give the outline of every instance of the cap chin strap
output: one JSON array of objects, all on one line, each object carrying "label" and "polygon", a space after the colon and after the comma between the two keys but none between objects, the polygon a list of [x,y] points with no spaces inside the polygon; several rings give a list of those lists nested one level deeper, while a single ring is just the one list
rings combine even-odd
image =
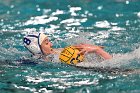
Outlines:
[{"label": "cap chin strap", "polygon": [[44,54],[39,41],[41,41],[39,39],[41,38],[39,38],[41,33],[39,33],[38,38],[38,45],[40,49],[42,54],[44,55]]}]

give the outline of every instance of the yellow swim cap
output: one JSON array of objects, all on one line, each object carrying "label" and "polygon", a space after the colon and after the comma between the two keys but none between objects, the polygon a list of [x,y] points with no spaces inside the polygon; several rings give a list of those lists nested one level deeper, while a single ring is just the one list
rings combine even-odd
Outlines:
[{"label": "yellow swim cap", "polygon": [[59,58],[61,62],[65,62],[64,63],[73,65],[83,61],[84,57],[85,56],[81,54],[77,54],[79,53],[79,50],[72,46],[69,46],[65,48],[64,49],[60,54]]}]

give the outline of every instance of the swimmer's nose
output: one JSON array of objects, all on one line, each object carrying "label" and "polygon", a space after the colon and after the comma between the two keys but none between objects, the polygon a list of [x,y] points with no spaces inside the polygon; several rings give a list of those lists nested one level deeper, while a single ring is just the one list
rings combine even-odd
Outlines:
[{"label": "swimmer's nose", "polygon": [[52,46],[54,45],[50,42],[49,41],[50,46]]}]

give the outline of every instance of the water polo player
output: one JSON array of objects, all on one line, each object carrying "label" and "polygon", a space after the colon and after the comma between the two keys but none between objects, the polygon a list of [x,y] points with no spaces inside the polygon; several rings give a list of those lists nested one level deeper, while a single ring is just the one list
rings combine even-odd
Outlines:
[{"label": "water polo player", "polygon": [[[84,44],[72,45],[67,47],[63,49],[64,48],[59,48],[55,49],[51,47],[53,46],[52,44],[49,40],[47,36],[43,33],[33,33],[35,34],[30,34],[24,37],[23,42],[24,42],[24,46],[35,56],[37,56],[41,57],[47,61],[52,62],[50,61],[57,62],[64,62],[68,64],[76,64],[80,62],[84,62],[90,59],[91,59],[90,61],[94,60],[94,62],[97,61],[95,62],[100,62],[104,60],[111,59],[112,57],[109,53],[105,52],[102,47],[89,44]],[[87,54],[94,54],[89,56],[91,57],[88,59],[86,55],[89,55]]]}]

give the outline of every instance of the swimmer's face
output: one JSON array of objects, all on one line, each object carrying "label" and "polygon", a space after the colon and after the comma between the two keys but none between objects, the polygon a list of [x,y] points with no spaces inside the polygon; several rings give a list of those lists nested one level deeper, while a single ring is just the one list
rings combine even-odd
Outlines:
[{"label": "swimmer's face", "polygon": [[53,53],[52,52],[52,44],[49,40],[48,37],[46,37],[41,44],[41,48],[43,53],[46,55]]}]

